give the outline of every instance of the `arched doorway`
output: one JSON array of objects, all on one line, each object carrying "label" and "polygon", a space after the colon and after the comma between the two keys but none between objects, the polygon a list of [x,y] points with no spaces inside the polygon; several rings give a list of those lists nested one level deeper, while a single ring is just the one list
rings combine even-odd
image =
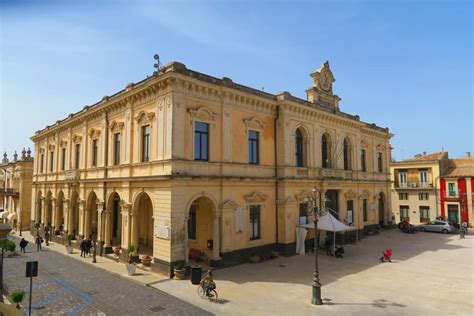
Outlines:
[{"label": "arched doorway", "polygon": [[117,192],[113,192],[109,197],[107,205],[106,222],[104,242],[105,242],[105,247],[117,246],[121,246],[122,222],[121,207],[120,203],[121,199]]},{"label": "arched doorway", "polygon": [[55,234],[60,234],[63,229],[64,231],[64,193],[61,191],[59,191],[56,202],[56,208],[55,215],[53,221],[53,225],[55,230]]},{"label": "arched doorway", "polygon": [[35,219],[35,224],[40,224],[42,221],[42,193],[40,189],[37,194],[36,203],[35,216],[34,221]]},{"label": "arched doorway", "polygon": [[382,192],[380,192],[378,201],[379,211],[379,225],[382,227],[384,224],[385,215],[384,217],[385,200],[384,193]]},{"label": "arched doorway", "polygon": [[138,253],[142,255],[153,255],[153,230],[154,226],[153,211],[153,207],[152,202],[148,194],[142,191],[136,198],[133,207],[132,227],[131,236],[131,244],[138,246]]},{"label": "arched doorway", "polygon": [[215,207],[213,202],[209,197],[202,196],[195,199],[191,204],[188,211],[187,224],[187,253],[185,254],[186,262],[195,258],[199,252],[205,253],[204,254],[205,259],[209,259],[208,261],[213,258],[213,248],[217,246],[217,255],[219,244],[213,242],[214,232],[213,214],[215,211]]},{"label": "arched doorway", "polygon": [[43,221],[45,225],[45,227],[51,227],[52,225],[52,208],[53,210],[52,203],[52,192],[49,190],[47,193],[45,203],[45,212],[43,216]]},{"label": "arched doorway", "polygon": [[97,197],[94,191],[89,193],[87,201],[86,209],[85,218],[84,237],[90,238],[97,239],[98,219],[98,212]]},{"label": "arched doorway", "polygon": [[78,192],[74,191],[71,198],[69,212],[68,221],[69,219],[68,227],[68,231],[76,236],[79,232],[79,204],[78,206],[79,201]]}]

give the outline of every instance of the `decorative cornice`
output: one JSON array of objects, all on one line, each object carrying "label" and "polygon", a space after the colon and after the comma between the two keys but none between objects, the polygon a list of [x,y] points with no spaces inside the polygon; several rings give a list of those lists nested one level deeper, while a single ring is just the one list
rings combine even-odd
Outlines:
[{"label": "decorative cornice", "polygon": [[268,196],[260,192],[253,192],[252,194],[246,195],[244,197],[247,203],[261,203],[265,201]]},{"label": "decorative cornice", "polygon": [[121,132],[124,127],[124,123],[122,122],[118,122],[114,120],[110,125],[110,129],[112,132],[113,133],[117,133]]},{"label": "decorative cornice", "polygon": [[74,136],[73,134],[72,141],[75,144],[81,143],[82,139],[82,136],[80,136],[76,134]]},{"label": "decorative cornice", "polygon": [[101,131],[97,129],[92,128],[89,132],[89,136],[91,139],[95,139],[99,138]]},{"label": "decorative cornice", "polygon": [[218,115],[218,114],[213,112],[212,110],[207,107],[203,106],[200,107],[196,109],[188,109],[189,112],[194,119],[197,120],[209,122],[214,121]]},{"label": "decorative cornice", "polygon": [[357,195],[355,191],[351,190],[347,191],[345,194],[344,192],[344,197],[347,199],[352,199],[356,198]]},{"label": "decorative cornice", "polygon": [[138,114],[135,118],[135,119],[139,125],[152,124],[155,116],[155,113],[153,112],[148,112],[141,110]]},{"label": "decorative cornice", "polygon": [[266,124],[264,123],[259,119],[255,117],[254,117],[250,119],[245,119],[243,120],[245,124],[248,129],[257,130],[262,130],[265,128]]}]

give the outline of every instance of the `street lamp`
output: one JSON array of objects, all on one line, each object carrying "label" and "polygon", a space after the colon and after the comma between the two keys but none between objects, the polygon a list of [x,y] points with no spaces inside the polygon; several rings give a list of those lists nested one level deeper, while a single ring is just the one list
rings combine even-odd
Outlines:
[{"label": "street lamp", "polygon": [[[318,259],[318,221],[319,217],[323,216],[327,213],[326,208],[322,209],[319,208],[321,198],[319,190],[315,186],[311,190],[311,196],[305,198],[305,202],[307,202],[307,207],[308,221],[311,217],[313,220],[315,229],[314,242],[314,253],[315,261],[313,277],[312,290],[312,305],[322,305],[323,303],[321,296],[321,285],[319,276]],[[327,200],[325,198],[325,203]]]}]

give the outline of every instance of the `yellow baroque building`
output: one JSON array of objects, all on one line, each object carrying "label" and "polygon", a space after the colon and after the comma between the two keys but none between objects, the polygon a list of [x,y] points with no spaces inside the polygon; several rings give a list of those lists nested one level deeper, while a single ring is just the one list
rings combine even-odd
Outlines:
[{"label": "yellow baroque building", "polygon": [[128,85],[125,89],[55,123],[38,132],[31,138],[35,144],[35,158],[32,223],[50,224],[57,234],[67,231],[76,235],[97,237],[105,254],[116,246],[136,245],[140,255],[152,255],[154,269],[172,274],[173,266],[199,256],[214,266],[226,266],[247,261],[251,255],[267,256],[274,249],[287,256],[295,253],[296,226],[308,219],[305,199],[316,186],[328,199],[328,204],[340,220],[359,228],[359,235],[391,221],[389,163],[391,159],[389,129],[360,121],[359,117],[344,113],[339,108],[339,97],[333,94],[332,85],[335,80],[327,62],[311,74],[314,84],[306,91],[308,100],[299,99],[286,92],[271,94],[238,84],[225,77],[220,79],[191,70],[174,61],[143,81]]}]

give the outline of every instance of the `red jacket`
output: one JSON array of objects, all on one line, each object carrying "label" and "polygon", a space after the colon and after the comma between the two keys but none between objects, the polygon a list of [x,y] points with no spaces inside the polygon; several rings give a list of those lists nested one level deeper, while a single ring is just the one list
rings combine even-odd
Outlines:
[{"label": "red jacket", "polygon": [[384,257],[391,257],[392,253],[392,250],[390,249],[386,249],[383,253]]}]

